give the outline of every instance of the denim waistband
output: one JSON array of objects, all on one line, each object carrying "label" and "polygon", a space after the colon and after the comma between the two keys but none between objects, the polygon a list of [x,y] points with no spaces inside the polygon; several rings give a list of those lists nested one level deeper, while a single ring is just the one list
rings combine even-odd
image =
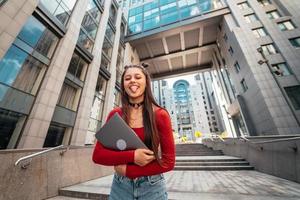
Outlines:
[{"label": "denim waistband", "polygon": [[139,183],[147,181],[151,183],[154,182],[156,182],[162,179],[164,179],[164,178],[163,174],[160,174],[148,176],[144,176],[132,179],[125,176],[122,176],[116,173],[114,174],[115,178],[116,178],[120,181],[125,181]]}]

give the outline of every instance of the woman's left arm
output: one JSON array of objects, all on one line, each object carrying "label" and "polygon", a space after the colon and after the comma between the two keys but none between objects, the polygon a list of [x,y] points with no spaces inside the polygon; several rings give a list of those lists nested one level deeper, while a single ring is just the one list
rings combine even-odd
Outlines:
[{"label": "woman's left arm", "polygon": [[143,167],[133,164],[127,164],[126,171],[126,176],[130,178],[134,178],[142,176],[147,176],[154,175],[162,173],[169,171],[173,169],[175,164],[175,149],[173,133],[171,123],[170,117],[167,111],[163,109],[160,109],[155,112],[159,112],[156,115],[156,122],[158,130],[160,134],[160,138],[161,154],[162,158],[161,159],[161,166],[156,160]]}]

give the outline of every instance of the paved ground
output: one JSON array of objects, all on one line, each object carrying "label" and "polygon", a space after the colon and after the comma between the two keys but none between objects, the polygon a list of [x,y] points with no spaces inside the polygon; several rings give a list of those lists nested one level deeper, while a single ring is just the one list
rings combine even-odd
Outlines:
[{"label": "paved ground", "polygon": [[[280,178],[252,170],[248,171],[174,171],[166,173],[165,175],[169,197],[169,199],[178,200],[257,200],[300,200],[300,184]],[[107,176],[102,178],[65,188],[66,189],[74,191],[79,191],[93,193],[109,194],[111,184],[113,176]],[[199,159],[216,159],[216,156],[192,156],[187,157],[177,157],[176,160],[188,159],[186,160]],[[61,197],[55,197],[50,200],[80,200],[75,198]],[[230,159],[236,157],[226,156],[220,156],[219,159]]]}]

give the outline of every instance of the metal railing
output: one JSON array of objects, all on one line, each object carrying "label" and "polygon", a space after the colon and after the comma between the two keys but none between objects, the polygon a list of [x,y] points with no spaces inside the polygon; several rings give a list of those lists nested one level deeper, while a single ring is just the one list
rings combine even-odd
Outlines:
[{"label": "metal railing", "polygon": [[59,146],[58,146],[48,149],[35,153],[33,153],[33,154],[22,157],[15,162],[15,166],[18,166],[21,162],[21,167],[22,169],[26,169],[30,164],[32,160],[33,157],[39,156],[43,154],[47,153],[51,151],[59,149],[66,148],[66,149],[61,152],[60,153],[61,156],[67,151],[69,147],[64,146],[66,145],[61,145]]}]

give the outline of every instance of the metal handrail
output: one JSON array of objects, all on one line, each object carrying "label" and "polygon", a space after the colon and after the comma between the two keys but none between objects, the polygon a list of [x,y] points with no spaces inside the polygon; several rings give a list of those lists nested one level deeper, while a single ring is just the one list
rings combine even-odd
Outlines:
[{"label": "metal handrail", "polygon": [[261,144],[268,143],[279,142],[286,141],[295,140],[299,140],[300,138],[300,137],[294,137],[290,138],[278,139],[265,141],[257,142],[251,142],[254,144]]},{"label": "metal handrail", "polygon": [[[62,145],[59,145],[61,146],[58,146],[35,153],[32,154],[27,156],[22,157],[16,161],[14,165],[16,166],[20,163],[22,162],[23,164],[21,165],[22,169],[26,169],[29,164],[30,166],[31,161],[33,157],[39,156],[43,154],[47,153],[54,150],[60,149],[66,146]],[[63,154],[67,149],[66,150],[60,153],[62,156]],[[22,161],[29,160],[27,159],[31,159],[25,163]]]},{"label": "metal handrail", "polygon": [[242,136],[238,139],[241,139],[247,142],[251,142],[250,143],[252,142],[247,138],[244,136]]}]

